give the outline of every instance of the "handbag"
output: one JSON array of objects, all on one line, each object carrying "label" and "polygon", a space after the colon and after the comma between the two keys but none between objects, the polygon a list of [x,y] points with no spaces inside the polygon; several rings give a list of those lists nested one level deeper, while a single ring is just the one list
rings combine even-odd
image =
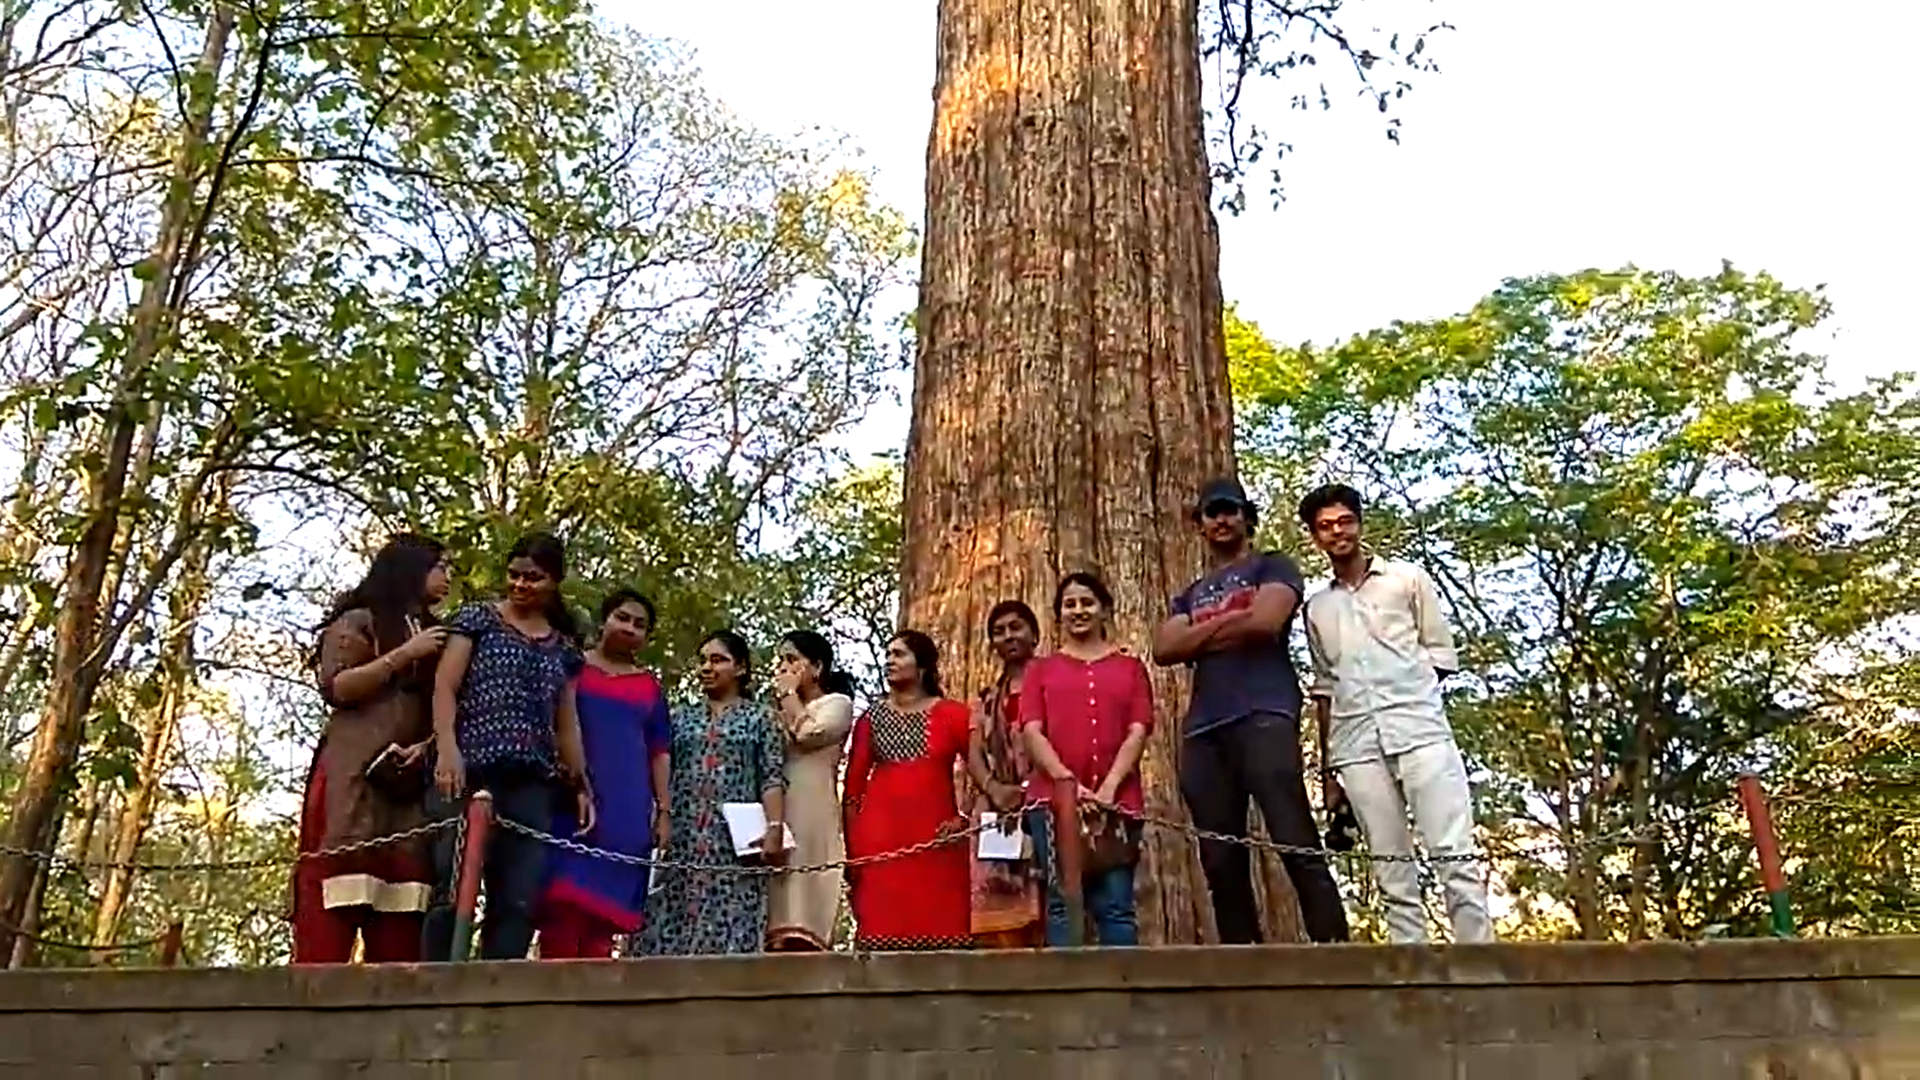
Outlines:
[{"label": "handbag", "polygon": [[389,745],[368,766],[364,775],[369,786],[385,799],[395,803],[408,804],[418,802],[424,798],[430,779],[423,754],[409,763],[402,760],[399,746]]},{"label": "handbag", "polygon": [[1116,869],[1136,866],[1139,859],[1140,834],[1138,824],[1119,812],[1098,806],[1083,804],[1079,812],[1085,875],[1097,875]]}]

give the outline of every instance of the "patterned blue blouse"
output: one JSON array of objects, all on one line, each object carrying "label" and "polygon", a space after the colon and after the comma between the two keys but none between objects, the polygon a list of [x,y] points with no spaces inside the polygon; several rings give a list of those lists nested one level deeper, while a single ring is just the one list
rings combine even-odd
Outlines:
[{"label": "patterned blue blouse", "polygon": [[530,639],[506,623],[492,603],[463,605],[447,624],[450,631],[473,641],[471,659],[457,697],[455,738],[468,769],[533,767],[550,774],[556,767],[555,717],[560,694],[568,680],[578,675],[585,661],[579,649],[555,632],[539,640]]}]

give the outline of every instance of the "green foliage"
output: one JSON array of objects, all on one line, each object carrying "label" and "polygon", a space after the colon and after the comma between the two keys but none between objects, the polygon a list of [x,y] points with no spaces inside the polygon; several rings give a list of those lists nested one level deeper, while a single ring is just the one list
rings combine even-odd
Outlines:
[{"label": "green foliage", "polygon": [[[568,0],[494,4],[114,8],[31,2],[19,17],[53,48],[0,89],[12,107],[0,198],[11,236],[0,256],[0,434],[11,449],[7,523],[0,540],[0,696],[0,791],[13,788],[48,691],[52,617],[64,601],[59,572],[86,522],[86,493],[106,464],[104,434],[123,416],[136,430],[107,585],[103,676],[78,769],[59,777],[67,852],[106,858],[116,823],[142,787],[160,790],[138,854],[145,861],[290,855],[298,787],[322,717],[304,669],[318,604],[361,570],[366,552],[395,527],[424,528],[453,545],[460,597],[496,591],[505,547],[527,528],[550,528],[570,541],[569,600],[586,611],[616,584],[640,587],[661,607],[653,657],[672,677],[707,629],[734,624],[765,647],[784,629],[834,621],[820,605],[850,598],[849,651],[858,654],[876,586],[873,566],[847,555],[843,493],[866,498],[866,480],[840,481],[838,438],[890,389],[907,356],[896,316],[916,239],[902,216],[878,203],[839,145],[776,139],[750,128],[700,91],[696,72],[674,48],[595,24]],[[140,877],[115,939],[139,939],[184,913],[195,962],[270,962],[284,957],[284,872]],[[48,936],[88,939],[104,889],[100,874],[54,876],[41,917]],[[183,667],[194,706],[151,761],[162,687]],[[157,307],[136,304],[146,282],[169,283]]]},{"label": "green foliage", "polygon": [[385,300],[411,324],[423,379],[437,388],[431,413],[403,426],[371,422],[348,440],[336,439],[315,463],[337,471],[354,457],[374,464],[348,483],[384,516],[421,526],[454,546],[465,593],[484,593],[497,584],[499,555],[522,529],[544,527],[569,540],[578,604],[591,607],[608,587],[629,583],[652,595],[662,610],[656,648],[669,667],[689,657],[705,632],[732,624],[764,643],[799,615],[778,593],[785,566],[764,552],[764,538],[798,528],[804,495],[838,462],[831,445],[884,392],[906,357],[879,321],[915,247],[901,216],[872,202],[864,176],[833,166],[823,150],[780,142],[745,127],[700,92],[691,70],[675,53],[631,34],[580,33],[573,64],[502,90],[491,106],[524,141],[442,132],[423,153],[435,172],[467,176],[466,186],[419,185],[399,198],[421,236],[378,257],[381,276],[402,282]]},{"label": "green foliage", "polygon": [[807,622],[829,630],[843,643],[835,662],[867,686],[879,687],[886,645],[895,631],[903,536],[901,463],[897,455],[887,455],[818,486],[800,502],[804,526],[781,560],[792,609],[808,614]]},{"label": "green foliage", "polygon": [[[1703,279],[1631,269],[1512,280],[1463,316],[1392,326],[1331,347],[1267,348],[1254,328],[1230,326],[1246,471],[1273,494],[1276,520],[1305,487],[1338,477],[1369,495],[1368,530],[1376,546],[1420,560],[1434,572],[1464,638],[1471,678],[1451,695],[1453,718],[1480,776],[1482,809],[1499,844],[1551,836],[1579,857],[1516,868],[1509,883],[1553,899],[1588,937],[1622,932],[1693,936],[1716,924],[1758,933],[1766,920],[1730,787],[1739,771],[1757,769],[1785,799],[1780,820],[1805,923],[1827,932],[1870,932],[1914,924],[1920,883],[1881,830],[1825,809],[1840,795],[1912,830],[1920,820],[1912,723],[1887,704],[1914,675],[1906,618],[1916,610],[1917,508],[1909,479],[1920,464],[1920,410],[1904,374],[1843,394],[1822,382],[1823,361],[1797,345],[1829,312],[1823,296],[1729,268]],[[1627,850],[1623,834],[1658,837]]]}]

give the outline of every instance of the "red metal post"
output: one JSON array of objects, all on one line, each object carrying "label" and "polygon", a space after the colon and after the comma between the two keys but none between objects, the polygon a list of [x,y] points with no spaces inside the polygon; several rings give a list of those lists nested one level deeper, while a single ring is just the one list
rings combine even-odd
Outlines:
[{"label": "red metal post", "polygon": [[455,885],[455,915],[450,960],[457,963],[467,960],[471,952],[474,925],[488,835],[494,822],[493,801],[490,792],[481,789],[471,797],[465,809],[465,835],[459,863],[458,879]]},{"label": "red metal post", "polygon": [[1743,773],[1738,780],[1738,788],[1742,804],[1749,822],[1760,864],[1762,885],[1768,899],[1772,932],[1777,937],[1792,937],[1795,933],[1790,901],[1776,834],[1765,795],[1758,777],[1752,773]]},{"label": "red metal post", "polygon": [[1052,821],[1053,875],[1065,901],[1069,932],[1069,945],[1078,946],[1085,944],[1085,917],[1083,892],[1084,866],[1078,799],[1079,783],[1074,777],[1055,782],[1052,799]]},{"label": "red metal post", "polygon": [[184,924],[182,920],[174,920],[168,924],[161,945],[160,965],[164,968],[172,968],[178,965],[183,950]]}]

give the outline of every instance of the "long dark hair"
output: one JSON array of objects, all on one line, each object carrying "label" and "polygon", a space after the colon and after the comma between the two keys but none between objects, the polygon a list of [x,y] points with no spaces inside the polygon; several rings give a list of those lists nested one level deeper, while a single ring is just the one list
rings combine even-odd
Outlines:
[{"label": "long dark hair", "polygon": [[508,551],[507,562],[522,558],[530,560],[553,580],[555,587],[550,596],[544,613],[550,625],[563,637],[577,645],[582,641],[582,635],[574,615],[562,597],[560,586],[566,575],[566,557],[564,543],[556,536],[543,532],[530,532],[520,537]]},{"label": "long dark hair", "polygon": [[[360,582],[336,596],[317,629],[319,635],[348,612],[364,608],[371,613],[376,650],[380,655],[399,647],[413,635],[409,619],[423,627],[437,624],[426,602],[426,580],[444,556],[444,546],[437,541],[415,533],[398,533],[390,537],[374,556]],[[317,668],[320,650],[316,644],[309,662]],[[423,662],[430,673],[432,661]]]},{"label": "long dark hair", "polygon": [[823,693],[838,694],[852,698],[855,690],[853,680],[846,673],[834,667],[834,651],[830,642],[822,635],[815,631],[802,629],[789,632],[782,639],[804,658],[818,665],[822,669],[817,681]]},{"label": "long dark hair", "polygon": [[904,644],[913,656],[920,671],[920,681],[923,691],[932,697],[939,698],[944,696],[939,671],[939,650],[932,638],[921,631],[909,629],[895,633],[893,640]]},{"label": "long dark hair", "polygon": [[746,639],[738,633],[730,629],[719,629],[708,634],[701,642],[700,648],[704,649],[705,645],[716,642],[720,643],[740,667],[741,671],[739,688],[742,698],[751,696],[752,662],[752,651]]}]

